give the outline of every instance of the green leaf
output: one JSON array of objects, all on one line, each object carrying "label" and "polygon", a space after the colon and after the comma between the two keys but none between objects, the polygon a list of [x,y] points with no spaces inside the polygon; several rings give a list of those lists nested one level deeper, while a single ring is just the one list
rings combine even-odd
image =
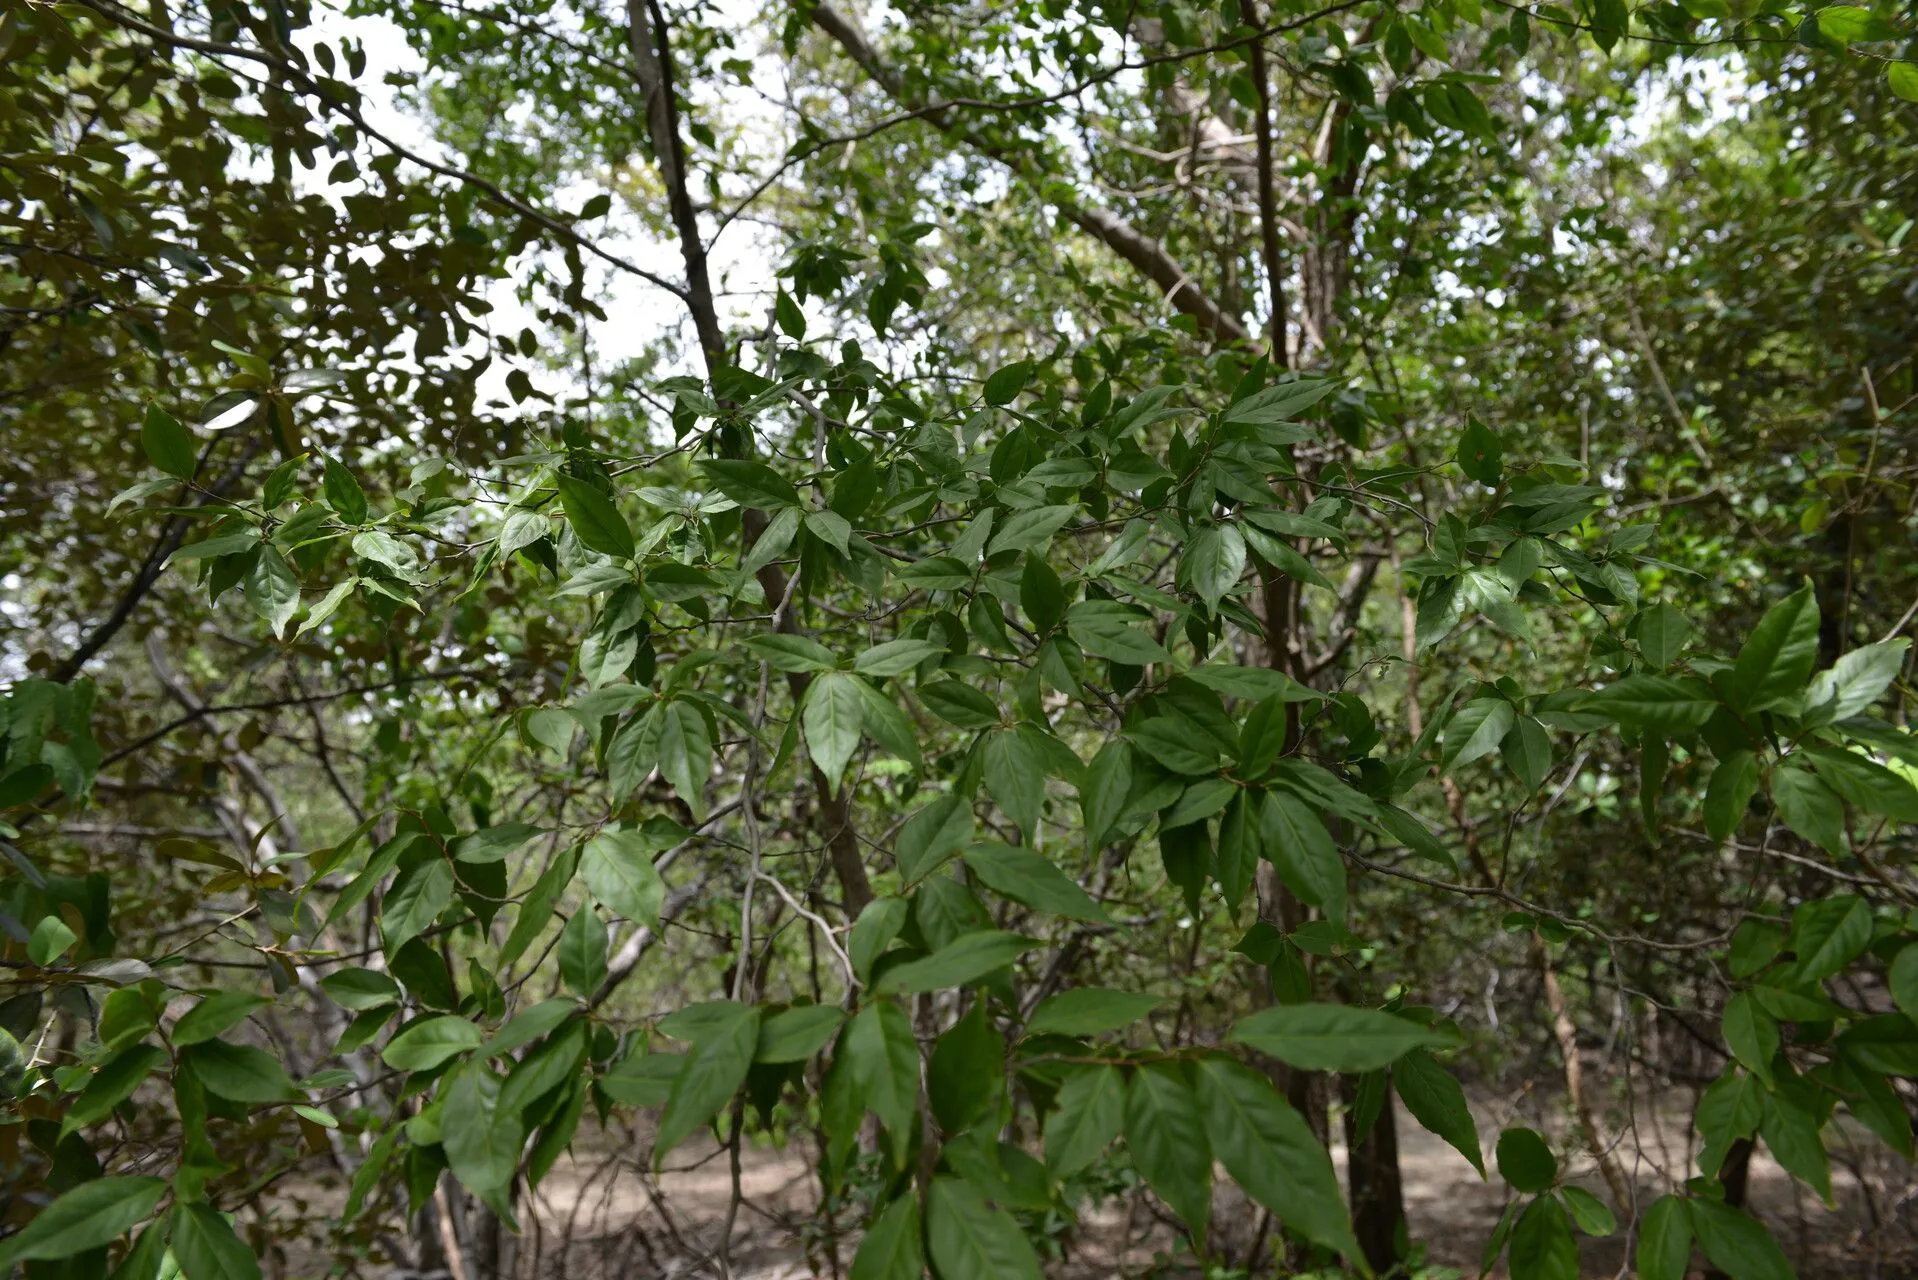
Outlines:
[{"label": "green leaf", "polygon": [[1550,1188],[1558,1177],[1558,1162],[1542,1135],[1528,1128],[1514,1127],[1502,1131],[1496,1147],[1496,1159],[1501,1174],[1514,1189],[1526,1193],[1542,1193]]},{"label": "green leaf", "polygon": [[1843,856],[1846,851],[1843,807],[1838,795],[1817,776],[1793,764],[1782,764],[1773,770],[1771,781],[1771,796],[1786,824],[1796,833],[1834,855]]},{"label": "green leaf", "polygon": [[920,1075],[919,1051],[912,1027],[903,1010],[888,1000],[870,1003],[851,1020],[840,1051],[846,1056],[865,1106],[897,1140],[900,1151],[913,1129],[913,1118],[918,1102]]},{"label": "green leaf", "polygon": [[850,1270],[850,1280],[919,1280],[925,1269],[918,1202],[910,1193],[894,1198],[870,1223],[855,1255]]},{"label": "green leaf", "polygon": [[995,406],[1009,405],[1030,380],[1033,372],[1033,366],[1031,360],[1020,360],[1000,367],[988,376],[984,384],[983,395],[987,404]]},{"label": "green leaf", "polygon": [[1889,64],[1886,73],[1888,85],[1896,96],[1908,102],[1918,102],[1918,66],[1908,61],[1894,61]]},{"label": "green leaf", "polygon": [[957,591],[968,587],[972,582],[973,570],[959,560],[946,556],[929,556],[912,564],[896,569],[898,579],[910,588],[929,591]]},{"label": "green leaf", "polygon": [[1181,716],[1162,715],[1133,726],[1128,733],[1135,744],[1156,762],[1175,773],[1191,777],[1210,774],[1216,771],[1220,745],[1193,722]]},{"label": "green leaf", "polygon": [[1735,708],[1746,712],[1766,709],[1795,698],[1806,685],[1817,659],[1819,612],[1812,586],[1808,583],[1768,611],[1745,642],[1725,683],[1728,694]]},{"label": "green leaf", "polygon": [[1710,1262],[1734,1280],[1793,1280],[1795,1273],[1777,1244],[1765,1227],[1741,1210],[1715,1201],[1700,1198],[1685,1200],[1696,1240]]},{"label": "green leaf", "polygon": [[1722,1020],[1722,1028],[1725,1039],[1735,1059],[1768,1085],[1772,1083],[1771,1063],[1780,1046],[1780,1031],[1776,1020],[1761,1007],[1750,991],[1736,993],[1727,1003]]},{"label": "green leaf", "polygon": [[1235,587],[1244,571],[1246,555],[1245,537],[1235,525],[1202,527],[1186,541],[1178,570],[1181,580],[1203,599],[1209,612],[1217,610],[1219,600]]},{"label": "green leaf", "polygon": [[502,970],[517,961],[550,921],[554,905],[570,883],[576,871],[578,849],[568,849],[562,851],[539,877],[522,902],[512,928],[499,954],[499,964]]},{"label": "green leaf", "polygon": [[1077,507],[1073,505],[1053,505],[1028,509],[1011,515],[995,532],[987,548],[988,557],[1008,550],[1031,551],[1043,545],[1076,514]]},{"label": "green leaf", "polygon": [[939,1280],[1040,1280],[1040,1263],[1017,1221],[1007,1212],[991,1207],[977,1189],[961,1178],[935,1177],[927,1190],[927,1242],[932,1269]]},{"label": "green leaf", "polygon": [[190,479],[197,468],[198,444],[192,433],[174,418],[156,405],[149,404],[145,410],[140,435],[142,448],[151,464],[164,473],[182,479]]},{"label": "green leaf", "polygon": [[1347,889],[1344,863],[1323,821],[1303,801],[1286,791],[1268,791],[1260,814],[1262,850],[1287,886],[1303,901],[1321,908],[1335,925],[1344,923]]},{"label": "green leaf", "polygon": [[1029,848],[1009,846],[998,842],[973,845],[963,854],[966,864],[984,885],[998,893],[1036,909],[1068,918],[1096,923],[1110,923],[1105,911],[1077,884],[1047,858]]},{"label": "green leaf", "polygon": [[1918,789],[1910,780],[1857,752],[1814,744],[1803,746],[1795,758],[1808,760],[1821,779],[1846,802],[1863,811],[1883,816],[1903,824],[1918,824]]},{"label": "green leaf", "polygon": [[29,958],[34,964],[44,967],[50,966],[77,941],[77,934],[57,916],[49,914],[40,920],[30,936],[27,949]]},{"label": "green leaf", "polygon": [[239,1239],[223,1214],[206,1203],[177,1204],[170,1216],[171,1227],[169,1243],[184,1280],[258,1280],[262,1273],[253,1251]]},{"label": "green leaf", "polygon": [[1306,1123],[1264,1076],[1229,1058],[1207,1058],[1200,1061],[1198,1098],[1204,1110],[1204,1123],[1211,1150],[1249,1197],[1279,1217],[1286,1227],[1323,1246],[1343,1253],[1356,1265],[1362,1259],[1328,1154]]},{"label": "green leaf", "polygon": [[814,537],[830,546],[842,556],[849,555],[852,532],[851,524],[842,516],[832,510],[815,510],[804,515],[804,525]]},{"label": "green leaf", "polygon": [[714,1016],[695,1041],[674,1081],[654,1142],[653,1163],[657,1167],[667,1152],[710,1121],[736,1093],[745,1080],[757,1048],[761,1014],[757,1007],[723,1000],[702,1007]]},{"label": "green leaf", "polygon": [[424,931],[452,904],[455,888],[455,874],[450,862],[440,856],[431,856],[402,873],[395,881],[382,903],[381,924],[387,950],[393,953]]},{"label": "green leaf", "polygon": [[1918,1015],[1918,942],[1904,946],[1889,965],[1888,984],[1894,1000],[1900,1009],[1909,1015]]},{"label": "green leaf", "polygon": [[121,1051],[108,1060],[94,1073],[80,1093],[69,1105],[59,1131],[61,1139],[103,1119],[131,1096],[148,1075],[168,1061],[167,1052],[157,1046],[137,1044]]},{"label": "green leaf", "polygon": [[1066,611],[1065,621],[1068,632],[1086,653],[1111,661],[1141,666],[1171,661],[1171,655],[1160,643],[1134,624],[1142,620],[1137,612],[1114,601],[1081,601]]},{"label": "green leaf", "polygon": [[1512,1232],[1508,1256],[1511,1280],[1579,1280],[1580,1273],[1578,1249],[1564,1207],[1553,1196],[1541,1195],[1530,1204],[1519,1217]]},{"label": "green leaf", "polygon": [[479,1048],[483,1039],[480,1029],[466,1018],[449,1014],[429,1017],[413,1023],[393,1038],[382,1051],[381,1058],[390,1068],[406,1071],[426,1071],[436,1068],[457,1055]]},{"label": "green leaf", "polygon": [[1298,415],[1338,389],[1340,383],[1333,379],[1301,379],[1265,388],[1232,405],[1222,418],[1225,425],[1265,425],[1296,420]]},{"label": "green leaf", "polygon": [[782,673],[834,671],[838,664],[837,657],[830,649],[808,638],[794,635],[771,634],[748,637],[743,645],[756,657]]},{"label": "green leaf", "polygon": [[618,559],[631,560],[636,554],[635,540],[630,527],[612,500],[591,483],[560,473],[555,478],[564,511],[576,537],[586,549]]},{"label": "green leaf", "polygon": [[1693,1231],[1685,1201],[1669,1193],[1655,1201],[1646,1212],[1640,1229],[1636,1260],[1638,1280],[1685,1280],[1691,1258]]},{"label": "green leaf", "polygon": [[321,979],[321,986],[332,999],[344,1008],[357,1012],[399,1003],[402,994],[398,983],[387,974],[363,968],[349,968],[340,970]]},{"label": "green leaf", "polygon": [[1407,1111],[1427,1130],[1440,1137],[1466,1157],[1483,1179],[1486,1172],[1479,1135],[1462,1088],[1454,1077],[1425,1050],[1412,1049],[1392,1067],[1391,1080]]},{"label": "green leaf", "polygon": [[1228,1038],[1305,1070],[1361,1072],[1385,1068],[1415,1048],[1453,1048],[1455,1037],[1382,1011],[1349,1005],[1307,1003],[1268,1008],[1238,1021]]},{"label": "green leaf", "polygon": [[1560,1189],[1560,1195],[1573,1220],[1582,1232],[1595,1238],[1609,1236],[1617,1230],[1616,1217],[1612,1209],[1590,1192],[1575,1186],[1568,1185]]},{"label": "green leaf", "polygon": [[503,1193],[514,1179],[524,1138],[518,1107],[506,1105],[501,1078],[478,1058],[459,1069],[445,1087],[444,1111],[448,1121],[442,1125],[442,1146],[453,1173],[466,1188],[489,1201]]},{"label": "green leaf", "polygon": [[1670,667],[1676,660],[1693,630],[1692,624],[1680,610],[1668,603],[1659,603],[1641,610],[1637,618],[1637,639],[1641,653],[1650,666],[1661,671]]},{"label": "green leaf", "polygon": [[836,792],[846,767],[857,750],[864,721],[863,699],[856,687],[859,677],[847,672],[828,672],[815,679],[807,691],[802,712],[802,724],[810,757],[825,777],[829,790]]},{"label": "green leaf", "polygon": [[272,1003],[269,999],[245,991],[231,990],[214,993],[204,998],[180,1018],[171,1032],[171,1039],[176,1046],[186,1046],[215,1038],[250,1015],[254,1010]]},{"label": "green leaf", "polygon": [[1496,488],[1502,481],[1502,443],[1498,435],[1475,417],[1468,417],[1468,423],[1460,438],[1455,455],[1458,465],[1467,477],[1489,488]]},{"label": "green leaf", "polygon": [[982,930],[961,935],[946,946],[921,959],[907,962],[887,970],[875,986],[875,992],[915,994],[965,986],[1000,968],[1039,944],[1033,939],[1005,931]]},{"label": "green leaf", "polygon": [[1500,740],[1501,757],[1528,792],[1536,792],[1550,772],[1553,764],[1553,753],[1549,736],[1544,726],[1533,716],[1518,716],[1513,728]]},{"label": "green leaf", "polygon": [[345,524],[356,526],[364,524],[368,515],[368,500],[356,477],[343,464],[328,456],[324,461],[323,489],[327,503]]},{"label": "green leaf", "polygon": [[800,1005],[761,1019],[754,1059],[758,1063],[785,1063],[806,1061],[823,1049],[844,1022],[844,1011],[829,1005]]},{"label": "green leaf", "polygon": [[1118,1068],[1108,1064],[1093,1064],[1075,1069],[1057,1093],[1056,1108],[1046,1119],[1043,1135],[1048,1166],[1062,1179],[1090,1166],[1120,1132],[1124,1116],[1125,1080]]},{"label": "green leaf", "polygon": [[708,459],[700,462],[697,467],[721,492],[742,506],[767,511],[801,506],[798,493],[792,484],[763,463],[745,459]]},{"label": "green leaf", "polygon": [[1804,701],[1808,720],[1815,718],[1817,723],[1831,723],[1858,715],[1874,704],[1902,670],[1910,641],[1903,637],[1860,647],[1841,656],[1832,668],[1815,676],[1807,689]]},{"label": "green leaf", "polygon": [[664,705],[659,711],[658,768],[696,817],[703,818],[707,810],[706,783],[711,773],[714,755],[711,731],[705,717],[691,700],[677,699]]},{"label": "green leaf", "polygon": [[615,1101],[634,1106],[662,1106],[670,1096],[673,1083],[684,1061],[684,1054],[635,1052],[620,1060],[599,1080],[600,1087]]},{"label": "green leaf", "polygon": [[1001,714],[997,705],[983,693],[955,679],[943,679],[920,687],[918,693],[927,708],[942,719],[962,729],[981,729],[996,726],[1001,722]]},{"label": "green leaf", "polygon": [[1389,804],[1379,804],[1377,816],[1381,826],[1395,839],[1413,852],[1448,869],[1455,877],[1458,871],[1456,861],[1446,847],[1417,816]]},{"label": "green leaf", "polygon": [[1745,814],[1758,787],[1760,772],[1756,756],[1751,751],[1737,751],[1719,762],[1711,775],[1703,805],[1703,814],[1709,834],[1716,840],[1722,841],[1730,838]]},{"label": "green leaf", "polygon": [[1517,709],[1504,698],[1486,697],[1473,699],[1461,707],[1444,729],[1440,768],[1448,771],[1481,758],[1500,748],[1501,743],[1517,722]]},{"label": "green leaf", "polygon": [[14,1235],[0,1243],[0,1271],[10,1272],[18,1262],[60,1260],[109,1244],[146,1219],[168,1189],[168,1182],[157,1177],[101,1177],[81,1183],[57,1197]]},{"label": "green leaf", "polygon": [[485,1041],[482,1047],[482,1056],[490,1058],[500,1057],[551,1032],[579,1011],[580,1005],[572,999],[561,997],[540,1002],[517,1012],[499,1031]]},{"label": "green leaf", "polygon": [[210,1093],[232,1101],[250,1104],[263,1104],[284,1101],[294,1096],[294,1087],[284,1068],[276,1058],[261,1049],[212,1040],[180,1050],[180,1063],[191,1067],[193,1073]]},{"label": "green leaf", "polygon": [[1211,1213],[1212,1156],[1197,1096],[1176,1063],[1156,1063],[1137,1068],[1127,1086],[1124,1109],[1124,1132],[1134,1165],[1154,1191],[1185,1223],[1195,1240],[1203,1244]]},{"label": "green leaf", "polygon": [[1795,1104],[1786,1092],[1773,1092],[1766,1100],[1766,1112],[1759,1131],[1772,1155],[1785,1170],[1813,1189],[1829,1207],[1833,1203],[1829,1158],[1821,1136],[1822,1117],[1812,1114]]},{"label": "green leaf", "polygon": [[1896,39],[1898,35],[1897,29],[1876,15],[1871,9],[1857,6],[1833,6],[1819,9],[1815,15],[1818,30],[1823,36],[1842,44]]},{"label": "green leaf", "polygon": [[562,978],[573,991],[582,997],[591,997],[606,977],[608,937],[605,923],[592,903],[584,903],[576,910],[562,929],[558,942],[558,960]]},{"label": "green leaf", "polygon": [[1025,1029],[1027,1035],[1057,1034],[1071,1036],[1093,1036],[1120,1029],[1137,1021],[1165,1003],[1164,998],[1104,988],[1087,987],[1064,991],[1048,998],[1036,1008]]},{"label": "green leaf", "polygon": [[1789,945],[1797,958],[1792,973],[1797,983],[1819,982],[1836,975],[1868,946],[1873,935],[1872,913],[1868,903],[1858,895],[1840,895],[1800,905],[1794,912]]},{"label": "green leaf", "polygon": [[905,899],[884,895],[868,903],[855,921],[846,945],[855,974],[861,982],[868,981],[873,964],[904,926],[909,909]]},{"label": "green leaf", "polygon": [[480,865],[502,861],[525,846],[530,840],[547,833],[541,828],[523,823],[508,823],[484,828],[453,839],[448,845],[448,850],[457,861],[471,865]]},{"label": "green leaf", "polygon": [[1709,686],[1695,679],[1642,675],[1634,675],[1614,682],[1583,700],[1578,709],[1607,717],[1628,726],[1675,733],[1698,729],[1717,711],[1719,703]]},{"label": "green leaf", "polygon": [[1241,790],[1225,778],[1213,777],[1201,779],[1186,787],[1178,799],[1161,817],[1161,830],[1169,830],[1203,821],[1224,809]]},{"label": "green leaf", "polygon": [[388,533],[375,529],[356,534],[351,541],[351,548],[356,555],[384,566],[402,577],[410,577],[419,566],[418,555],[411,546]]},{"label": "green leaf", "polygon": [[912,815],[901,828],[895,846],[895,857],[901,878],[908,885],[918,882],[939,868],[971,842],[974,832],[974,820],[971,805],[958,795],[948,794],[937,797]]},{"label": "green leaf", "polygon": [[587,842],[580,855],[579,872],[596,901],[629,920],[644,921],[656,931],[660,928],[659,913],[666,889],[653,863],[651,842],[638,830],[605,830]]},{"label": "green leaf", "polygon": [[943,644],[925,639],[905,638],[882,643],[860,654],[854,661],[854,670],[863,675],[878,679],[904,675],[914,670],[928,659],[941,656],[947,651]]},{"label": "green leaf", "polygon": [[1044,797],[1045,767],[1032,743],[1023,735],[1009,729],[994,729],[986,734],[981,745],[986,786],[999,808],[1018,825],[1028,842],[1036,838]]},{"label": "green leaf", "polygon": [[1004,1040],[990,1024],[984,1000],[974,1001],[969,1011],[938,1037],[927,1066],[927,1098],[938,1125],[945,1133],[958,1133],[992,1117],[1003,1095],[1006,1049]]},{"label": "green leaf", "polygon": [[1061,579],[1041,555],[1035,554],[1026,557],[1020,580],[1020,604],[1036,632],[1044,635],[1058,626],[1065,612],[1066,594]]},{"label": "green leaf", "polygon": [[261,545],[245,575],[243,587],[248,606],[261,620],[267,623],[276,639],[284,635],[286,627],[298,611],[301,603],[299,582],[278,550],[269,545]]}]

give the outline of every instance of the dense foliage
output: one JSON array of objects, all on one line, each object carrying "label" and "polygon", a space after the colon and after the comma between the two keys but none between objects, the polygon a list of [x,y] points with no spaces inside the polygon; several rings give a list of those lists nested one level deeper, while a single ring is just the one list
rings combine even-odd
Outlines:
[{"label": "dense foliage", "polygon": [[[800,1150],[814,1176],[786,1231],[819,1273],[1004,1280],[1066,1265],[1102,1202],[1157,1216],[1157,1270],[1188,1274],[1409,1273],[1424,1263],[1398,1184],[1401,1114],[1510,1189],[1483,1256],[1519,1280],[1577,1276],[1580,1234],[1627,1239],[1638,1275],[1679,1280],[1697,1258],[1738,1280],[1793,1274],[1745,1193],[1755,1147],[1829,1203],[1833,1147],[1862,1133],[1909,1161],[1918,1052],[1918,739],[1911,735],[1917,287],[1904,244],[1918,214],[1909,14],[1762,3],[1084,4],[911,4],[861,17],[821,0],[751,12],[661,1],[355,0],[348,15],[284,1],[80,2],[0,11],[0,1079],[0,1270],[135,1280],[438,1271],[468,1280],[552,1271],[540,1187],[580,1149],[613,1147],[645,1185],[685,1268],[729,1274],[753,1148]],[[724,1218],[680,1237],[658,1171],[693,1151],[729,1168]],[[1517,1062],[1554,1079],[1547,1117],[1484,1137],[1468,1096]],[[1697,1140],[1677,1162],[1648,1159],[1640,1111],[1679,1086]],[[369,72],[366,30],[402,32],[420,69]]]}]

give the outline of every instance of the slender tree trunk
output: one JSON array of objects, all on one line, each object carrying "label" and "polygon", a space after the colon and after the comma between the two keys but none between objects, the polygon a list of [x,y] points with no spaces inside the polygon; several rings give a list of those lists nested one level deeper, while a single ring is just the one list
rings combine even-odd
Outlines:
[{"label": "slender tree trunk", "polygon": [[1399,1166],[1395,1108],[1389,1093],[1369,1130],[1361,1137],[1357,1132],[1358,1077],[1340,1076],[1341,1097],[1345,1105],[1344,1128],[1348,1151],[1348,1192],[1355,1235],[1368,1262],[1378,1272],[1385,1273],[1402,1258],[1406,1240],[1402,1182]]}]

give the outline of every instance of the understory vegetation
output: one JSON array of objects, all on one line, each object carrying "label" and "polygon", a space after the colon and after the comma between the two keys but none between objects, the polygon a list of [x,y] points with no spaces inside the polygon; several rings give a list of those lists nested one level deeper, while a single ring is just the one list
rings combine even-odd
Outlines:
[{"label": "understory vegetation", "polygon": [[[1910,732],[1918,547],[1918,134],[1911,10],[1759,0],[1186,0],[728,4],[590,0],[6,0],[0,47],[0,1274],[65,1277],[824,1275],[879,1280],[1096,1276],[1732,1276],[1914,1274],[1912,1082],[1918,1075],[1918,740]],[[1407,1211],[1415,1146],[1462,1205],[1483,1190],[1497,1216],[1472,1225]]]}]

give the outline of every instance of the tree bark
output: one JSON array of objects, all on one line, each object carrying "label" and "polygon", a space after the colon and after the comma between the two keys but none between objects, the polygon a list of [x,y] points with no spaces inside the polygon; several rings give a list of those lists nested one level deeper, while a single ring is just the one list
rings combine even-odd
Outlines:
[{"label": "tree bark", "polygon": [[1362,1137],[1357,1132],[1357,1101],[1359,1077],[1340,1076],[1342,1100],[1345,1104],[1344,1127],[1348,1153],[1348,1191],[1354,1231],[1366,1259],[1379,1274],[1388,1273],[1403,1255],[1406,1240],[1402,1182],[1399,1166],[1395,1108],[1389,1092],[1374,1123]]}]

